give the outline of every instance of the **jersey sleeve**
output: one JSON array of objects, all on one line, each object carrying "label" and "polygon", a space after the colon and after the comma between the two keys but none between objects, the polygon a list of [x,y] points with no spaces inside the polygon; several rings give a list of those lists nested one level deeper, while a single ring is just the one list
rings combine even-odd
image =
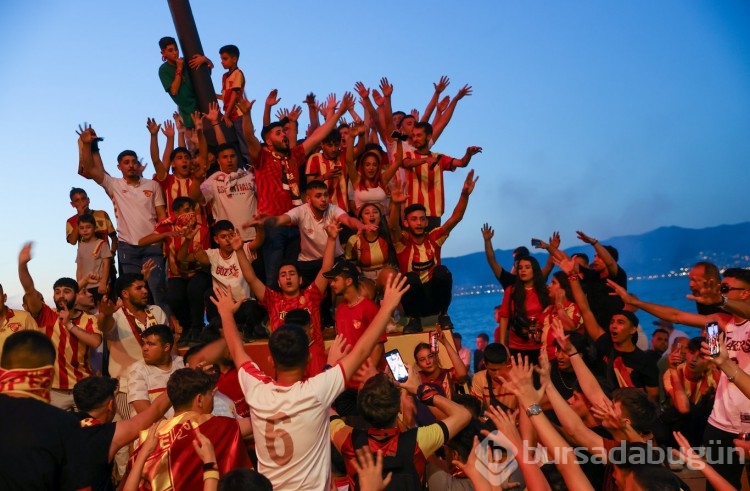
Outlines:
[{"label": "jersey sleeve", "polygon": [[134,363],[128,371],[127,378],[127,400],[128,404],[141,400],[145,401],[149,401],[148,390],[148,383],[146,374],[141,363]]},{"label": "jersey sleeve", "polygon": [[333,402],[343,391],[345,387],[345,375],[343,366],[340,363],[330,369],[308,380],[309,386],[313,392],[317,400],[324,406],[330,406]]},{"label": "jersey sleeve", "polygon": [[314,176],[316,177],[320,175],[320,162],[318,154],[312,154],[308,159],[306,163],[305,171],[306,175],[310,176]]},{"label": "jersey sleeve", "polygon": [[429,236],[431,240],[435,242],[438,246],[442,246],[442,245],[447,239],[449,235],[445,229],[441,226],[434,229],[430,232]]},{"label": "jersey sleeve", "polygon": [[442,447],[445,441],[445,425],[440,423],[437,423],[426,426],[419,427],[417,431],[417,443],[424,456],[428,458],[435,453],[438,449]]},{"label": "jersey sleeve", "polygon": [[292,225],[296,225],[298,224],[301,217],[301,208],[306,205],[300,205],[286,212],[285,215],[289,216],[291,219],[291,223]]},{"label": "jersey sleeve", "polygon": [[163,191],[160,185],[154,181],[152,181],[153,183],[154,202],[154,206],[166,206],[166,203]]}]

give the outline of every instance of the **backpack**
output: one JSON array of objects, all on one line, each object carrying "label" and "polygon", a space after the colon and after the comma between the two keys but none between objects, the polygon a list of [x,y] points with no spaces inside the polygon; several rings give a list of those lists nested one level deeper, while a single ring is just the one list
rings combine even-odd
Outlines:
[{"label": "backpack", "polygon": [[[417,442],[417,427],[396,435],[398,439],[396,455],[388,456],[383,456],[383,476],[391,472],[392,476],[391,482],[384,490],[389,491],[419,491],[425,489],[414,463],[414,459]],[[370,448],[367,430],[356,429],[352,429],[351,440],[354,449],[365,447]],[[355,477],[355,489],[360,490],[358,479]]]}]

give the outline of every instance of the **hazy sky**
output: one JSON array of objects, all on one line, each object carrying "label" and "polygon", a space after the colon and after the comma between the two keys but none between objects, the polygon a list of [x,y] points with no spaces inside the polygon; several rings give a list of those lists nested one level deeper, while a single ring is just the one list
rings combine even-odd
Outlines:
[{"label": "hazy sky", "polygon": [[[193,10],[205,53],[217,63],[212,80],[218,88],[222,71],[217,48],[228,43],[239,45],[248,96],[259,100],[253,115],[259,128],[261,102],[271,88],[278,88],[282,106],[301,102],[307,92],[341,94],[359,80],[371,87],[385,74],[395,86],[394,109],[423,110],[440,75],[451,77],[450,96],[468,82],[475,94],[462,100],[451,123],[434,149],[460,158],[468,145],[481,145],[485,151],[471,162],[480,178],[465,219],[444,247],[444,256],[459,255],[481,249],[480,225],[487,220],[497,229],[495,247],[511,248],[557,229],[563,233],[563,246],[576,243],[574,230],[581,228],[598,238],[641,233],[663,225],[701,227],[748,220],[746,173],[750,152],[750,4],[743,1],[522,2],[500,1],[472,2],[382,2],[221,2],[193,1]],[[2,2],[0,9],[0,45],[5,47],[0,76],[3,182],[4,239],[1,243],[0,281],[13,298],[20,290],[16,270],[16,256],[25,239],[37,242],[31,267],[38,289],[51,298],[51,284],[59,276],[74,276],[75,248],[64,241],[65,220],[73,213],[67,194],[73,185],[87,188],[94,207],[112,211],[111,202],[96,184],[77,176],[76,125],[88,120],[105,139],[101,147],[106,169],[117,175],[115,156],[129,147],[148,159],[147,116],[164,121],[175,108],[158,81],[159,37],[176,34],[166,1],[146,0],[112,2],[78,1]],[[457,198],[466,170],[448,176],[446,199],[450,210]]]}]

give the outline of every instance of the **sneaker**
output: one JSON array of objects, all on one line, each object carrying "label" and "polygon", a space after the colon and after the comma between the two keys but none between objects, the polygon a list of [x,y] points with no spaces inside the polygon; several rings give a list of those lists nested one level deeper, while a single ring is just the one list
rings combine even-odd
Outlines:
[{"label": "sneaker", "polygon": [[454,326],[450,317],[448,314],[439,314],[438,317],[437,321],[437,325],[439,325],[441,329],[445,330],[449,330],[453,329]]},{"label": "sneaker", "polygon": [[418,333],[423,331],[420,317],[411,317],[408,322],[405,326],[403,330],[403,334]]}]

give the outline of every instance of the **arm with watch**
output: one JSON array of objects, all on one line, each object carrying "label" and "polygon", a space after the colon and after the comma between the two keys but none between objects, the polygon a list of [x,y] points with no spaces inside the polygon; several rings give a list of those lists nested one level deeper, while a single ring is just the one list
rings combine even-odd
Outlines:
[{"label": "arm with watch", "polygon": [[704,305],[714,305],[729,313],[745,319],[750,319],[750,303],[747,299],[741,300],[729,299],[726,294],[731,291],[730,285],[722,285],[714,279],[708,279],[701,288],[698,295],[687,294],[685,298]]},{"label": "arm with watch", "polygon": [[540,402],[549,385],[549,377],[542,378],[542,385],[541,389],[535,389],[533,383],[533,366],[529,364],[527,359],[523,359],[519,356],[518,361],[511,358],[512,367],[507,376],[503,381],[504,386],[516,395],[520,406],[526,413],[537,432],[541,442],[555,457],[556,465],[568,488],[583,491],[594,490],[590,482],[578,464],[572,448],[558,432],[543,412]]}]

